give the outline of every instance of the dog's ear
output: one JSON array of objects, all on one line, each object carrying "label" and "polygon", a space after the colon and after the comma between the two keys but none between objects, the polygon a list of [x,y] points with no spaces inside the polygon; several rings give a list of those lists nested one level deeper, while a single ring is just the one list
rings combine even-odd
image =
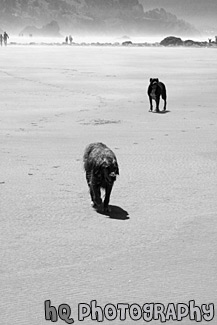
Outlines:
[{"label": "dog's ear", "polygon": [[160,81],[158,80],[160,79],[156,78],[157,83]]},{"label": "dog's ear", "polygon": [[150,79],[150,83],[151,83],[153,79],[151,77]]},{"label": "dog's ear", "polygon": [[119,168],[116,160],[112,163],[114,164],[115,172],[116,175],[119,175]]}]

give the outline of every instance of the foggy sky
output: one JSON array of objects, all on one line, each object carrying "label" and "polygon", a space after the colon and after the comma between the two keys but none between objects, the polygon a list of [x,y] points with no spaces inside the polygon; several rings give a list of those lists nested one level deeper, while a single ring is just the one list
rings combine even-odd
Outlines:
[{"label": "foggy sky", "polygon": [[184,19],[197,26],[209,25],[210,26],[217,27],[217,0],[138,0],[144,7],[144,11],[149,10],[155,8],[163,8],[179,17],[179,18]]}]

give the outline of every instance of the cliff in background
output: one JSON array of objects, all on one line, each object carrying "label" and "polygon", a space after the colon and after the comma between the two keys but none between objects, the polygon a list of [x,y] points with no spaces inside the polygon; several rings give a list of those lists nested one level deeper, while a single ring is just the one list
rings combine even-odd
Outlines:
[{"label": "cliff in background", "polygon": [[175,15],[170,13],[163,9],[157,9],[146,11],[138,0],[2,0],[0,8],[0,28],[7,30],[11,33],[19,34],[26,26],[30,26],[40,29],[48,24],[52,21],[56,22],[60,28],[60,33],[86,34],[103,35],[122,35],[126,34],[130,36],[161,35],[168,33],[172,33],[178,35],[185,35],[194,36],[200,33],[190,24],[183,20],[178,19]]}]

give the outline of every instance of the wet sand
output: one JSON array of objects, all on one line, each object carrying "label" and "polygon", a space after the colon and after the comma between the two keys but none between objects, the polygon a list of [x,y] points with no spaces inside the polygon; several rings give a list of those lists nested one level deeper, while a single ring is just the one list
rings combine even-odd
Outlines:
[{"label": "wet sand", "polygon": [[[156,48],[73,47],[12,46],[1,49],[0,72],[1,89],[0,110],[0,152],[1,160],[0,183],[0,206],[1,212],[0,229],[0,267],[2,324],[48,324],[44,317],[44,301],[50,299],[53,306],[66,303],[72,307],[72,314],[77,324],[77,305],[95,299],[101,307],[109,303],[136,303],[140,305],[151,302],[167,304],[195,300],[197,305],[213,303],[217,306],[216,281],[217,260],[216,255],[217,221],[216,185],[217,173],[217,113],[216,100],[217,76],[216,49]],[[91,208],[89,195],[82,164],[82,157],[85,146],[94,141],[104,142],[116,153],[121,173],[114,186],[110,202],[112,211],[110,216],[99,214]],[[164,114],[150,114],[147,93],[149,77],[157,77],[166,84],[168,92],[168,111]],[[115,320],[114,324],[133,324],[128,316],[125,322]],[[193,323],[187,318],[182,321],[186,325]],[[88,318],[82,323],[91,324],[92,320]],[[144,324],[144,320],[139,320],[137,324]],[[152,321],[155,325],[161,321]],[[167,324],[176,323],[168,320]]]}]

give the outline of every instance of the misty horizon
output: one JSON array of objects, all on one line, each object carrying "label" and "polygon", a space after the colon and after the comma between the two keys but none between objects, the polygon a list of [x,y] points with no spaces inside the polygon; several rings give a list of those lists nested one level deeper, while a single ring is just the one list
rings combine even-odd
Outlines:
[{"label": "misty horizon", "polygon": [[[90,6],[88,0],[84,1],[82,6],[74,0],[68,1],[62,1],[61,3],[53,2],[51,6],[44,0],[37,4],[33,5],[31,0],[27,1],[25,5],[18,5],[18,1],[14,0],[13,3],[4,1],[0,9],[0,31],[6,30],[12,35],[16,36],[20,34],[27,36],[31,34],[35,37],[36,35],[44,37],[56,36],[63,37],[67,34],[71,34],[80,38],[88,35],[88,37],[106,38],[127,36],[129,38],[141,37],[162,38],[172,35],[179,37],[199,39],[202,37],[213,37],[217,32],[217,26],[205,26],[205,25],[214,23],[212,6],[215,9],[215,4],[209,0],[205,11],[203,6],[199,7],[195,4],[201,2],[201,0],[189,0],[184,6],[180,6],[180,0],[175,1],[167,0],[160,1],[138,0],[121,2],[118,6],[119,1],[114,2],[110,0],[103,1],[93,0]],[[106,5],[110,2],[110,6]]]}]

